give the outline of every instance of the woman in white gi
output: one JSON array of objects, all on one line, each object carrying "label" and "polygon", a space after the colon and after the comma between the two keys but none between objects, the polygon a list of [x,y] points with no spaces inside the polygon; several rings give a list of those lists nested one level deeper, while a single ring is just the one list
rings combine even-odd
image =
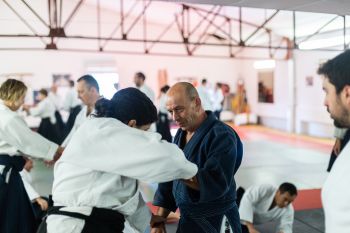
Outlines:
[{"label": "woman in white gi", "polygon": [[24,102],[27,88],[23,82],[13,79],[9,79],[0,86],[0,233],[33,233],[35,229],[34,213],[31,207],[31,203],[25,190],[21,177],[19,173],[23,168],[25,161],[21,155],[26,154],[31,156],[48,160],[57,160],[62,152],[62,148],[34,132],[26,125],[24,121],[16,112]]},{"label": "woman in white gi", "polygon": [[197,166],[186,160],[181,150],[177,146],[161,140],[161,136],[157,133],[146,131],[157,118],[157,111],[151,100],[144,94],[136,88],[127,88],[117,92],[111,100],[101,99],[96,103],[96,117],[89,119],[82,124],[72,137],[61,159],[55,166],[53,192],[54,208],[50,211],[47,221],[49,233],[68,233],[93,232],[114,233],[123,232],[125,217],[131,225],[142,233],[149,223],[150,215],[148,211],[144,213],[139,212],[144,203],[140,195],[138,180],[149,182],[164,182],[176,179],[190,179],[197,173]]},{"label": "woman in white gi", "polygon": [[40,117],[41,121],[37,131],[39,134],[51,141],[57,143],[61,143],[61,139],[58,127],[56,124],[56,119],[55,114],[56,108],[54,104],[48,97],[48,92],[44,89],[40,89],[39,92],[38,97],[37,97],[40,102],[34,107],[24,106],[24,110],[29,114],[33,116]]}]

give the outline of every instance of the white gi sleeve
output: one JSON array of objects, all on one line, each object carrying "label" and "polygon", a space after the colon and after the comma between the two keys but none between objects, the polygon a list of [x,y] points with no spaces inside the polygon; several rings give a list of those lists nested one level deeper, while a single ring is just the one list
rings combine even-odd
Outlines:
[{"label": "white gi sleeve", "polygon": [[[118,174],[147,182],[164,182],[179,179],[187,179],[191,178],[197,173],[198,169],[196,165],[188,161],[181,150],[175,145],[161,140],[161,135],[157,133],[143,131],[138,129],[132,128],[114,119],[91,119],[84,122],[73,136],[61,159],[67,160],[69,162],[96,170]],[[100,125],[97,130],[96,125]]]},{"label": "white gi sleeve", "polygon": [[293,222],[294,218],[294,210],[292,206],[293,205],[289,205],[286,212],[280,217],[276,230],[276,232],[291,233],[292,233]]},{"label": "white gi sleeve", "polygon": [[33,201],[37,198],[41,197],[40,196],[37,192],[33,187],[29,179],[28,178],[30,175],[26,170],[22,170],[20,173],[20,174],[22,178],[25,189],[28,195],[30,200]]},{"label": "white gi sleeve", "polygon": [[255,205],[259,200],[259,191],[258,187],[256,187],[252,186],[246,190],[241,200],[239,208],[239,212],[241,221],[242,222],[246,221],[247,222],[253,223],[253,220]]},{"label": "white gi sleeve", "polygon": [[16,148],[23,153],[33,157],[41,158],[49,160],[53,159],[53,158],[58,147],[58,145],[48,140],[37,133],[33,132],[26,124],[20,116],[16,116],[9,120],[8,124],[5,125],[3,129],[5,135],[4,139],[7,143]]}]

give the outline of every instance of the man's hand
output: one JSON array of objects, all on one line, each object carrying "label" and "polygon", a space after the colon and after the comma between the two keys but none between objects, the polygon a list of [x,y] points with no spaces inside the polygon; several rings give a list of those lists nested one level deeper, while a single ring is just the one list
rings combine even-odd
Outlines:
[{"label": "man's hand", "polygon": [[249,233],[259,233],[261,232],[257,231],[254,227],[253,229],[249,229]]},{"label": "man's hand", "polygon": [[64,150],[64,147],[59,146],[54,156],[53,160],[56,162],[61,156]]},{"label": "man's hand", "polygon": [[165,224],[161,225],[163,226],[155,227],[151,228],[151,229],[150,233],[166,233],[166,231]]},{"label": "man's hand", "polygon": [[28,105],[22,105],[22,107],[23,111],[24,111],[28,114],[29,114],[30,106]]},{"label": "man's hand", "polygon": [[40,207],[42,211],[46,211],[48,208],[48,202],[44,199],[40,197],[36,199],[35,200]]},{"label": "man's hand", "polygon": [[193,177],[190,179],[184,180],[183,178],[182,180],[187,186],[193,189],[198,191],[199,189],[200,191],[199,183],[195,175],[194,177]]},{"label": "man's hand", "polygon": [[335,145],[334,143],[333,151],[337,157],[339,155],[341,146],[341,139],[337,138],[336,137]]},{"label": "man's hand", "polygon": [[165,222],[166,222],[166,218],[163,217],[158,215],[153,215],[152,213],[152,217],[150,222],[151,232],[152,233],[166,233]]},{"label": "man's hand", "polygon": [[45,165],[48,167],[49,167],[53,166],[56,161],[60,158],[64,150],[64,147],[59,146],[52,160],[46,161],[44,161]]},{"label": "man's hand", "polygon": [[247,226],[249,233],[259,233],[261,232],[257,231],[252,223],[246,221],[245,224]]}]

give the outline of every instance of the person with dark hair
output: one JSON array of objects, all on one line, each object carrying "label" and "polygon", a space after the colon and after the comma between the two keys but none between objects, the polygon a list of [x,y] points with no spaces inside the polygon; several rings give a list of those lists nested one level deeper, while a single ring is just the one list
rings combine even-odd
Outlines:
[{"label": "person with dark hair", "polygon": [[149,182],[165,182],[176,179],[191,179],[197,172],[197,166],[186,159],[182,151],[172,144],[164,141],[158,133],[146,132],[150,125],[157,120],[157,111],[151,100],[143,93],[135,88],[127,88],[116,92],[111,100],[103,99],[98,100],[96,104],[96,110],[92,117],[84,122],[75,133],[72,138],[61,158],[55,165],[53,191],[54,208],[50,211],[47,220],[49,233],[81,233],[90,232],[119,233],[123,232],[125,220],[139,231],[144,232],[149,222],[151,216],[140,194],[138,180]]},{"label": "person with dark hair", "polygon": [[[195,88],[192,84],[185,82],[180,82],[172,86],[167,93],[167,99],[166,106],[173,119],[180,127],[174,139],[174,143],[184,151],[187,159],[196,164],[199,168],[198,172],[191,180],[177,180],[170,182],[159,184],[152,204],[159,207],[156,217],[166,218],[172,210],[174,213],[178,207],[181,215],[177,231],[178,233],[197,232],[195,233],[208,232],[219,232],[222,224],[223,217],[226,216],[235,233],[241,233],[238,210],[236,203],[236,186],[234,176],[238,169],[241,163],[243,154],[243,147],[240,138],[233,129],[217,119],[212,112],[203,110],[200,98]],[[151,221],[152,232],[166,232],[165,226],[165,222]]]},{"label": "person with dark hair", "polygon": [[33,210],[27,193],[24,187],[22,179],[19,173],[23,168],[25,164],[25,160],[22,155],[25,154],[32,157],[55,161],[59,158],[63,150],[56,144],[51,142],[29,128],[21,117],[16,112],[23,104],[27,91],[27,87],[23,82],[13,79],[7,79],[0,87],[0,180],[0,233],[33,233],[36,229]]},{"label": "person with dark hair", "polygon": [[150,98],[152,101],[153,103],[155,100],[155,95],[153,90],[145,84],[145,82],[146,76],[141,72],[136,72],[134,76],[134,81],[136,88],[137,88],[141,91],[146,94],[146,96]]},{"label": "person with dark hair", "polygon": [[170,124],[168,114],[168,112],[166,108],[166,94],[167,92],[170,88],[167,84],[160,89],[159,106],[158,119],[156,125],[157,132],[161,134],[162,135],[162,139],[169,141],[167,142],[172,142],[172,136],[170,130]]},{"label": "person with dark hair", "polygon": [[32,107],[27,106],[23,106],[23,110],[24,110],[30,115],[41,118],[41,121],[37,131],[38,133],[47,139],[58,144],[60,144],[62,139],[61,136],[59,129],[56,123],[57,123],[56,117],[55,114],[56,108],[53,102],[48,98],[48,94],[47,90],[43,89],[40,89],[38,94],[37,99],[39,102],[36,106]]},{"label": "person with dark hair", "polygon": [[73,80],[69,80],[69,89],[66,94],[63,104],[63,109],[68,112],[69,112],[69,116],[65,125],[65,128],[63,138],[65,138],[70,132],[74,125],[75,120],[77,116],[81,110],[82,109],[81,102],[78,97],[77,91],[74,89],[74,85],[75,85]]},{"label": "person with dark hair", "polygon": [[272,221],[277,221],[278,223],[275,232],[282,233],[292,233],[292,230],[294,218],[294,210],[291,204],[297,196],[297,188],[292,184],[287,182],[282,184],[277,188],[268,184],[250,186],[244,193],[241,200],[237,200],[240,202],[239,211],[242,227],[242,233],[258,233],[254,225],[266,223]]},{"label": "person with dark hair", "polygon": [[62,144],[63,147],[66,147],[75,131],[82,125],[85,120],[87,120],[94,111],[97,100],[101,98],[100,94],[99,93],[99,86],[97,82],[93,76],[89,75],[84,75],[77,80],[77,91],[79,99],[83,102],[84,105],[75,119],[74,124],[70,132]]},{"label": "person with dark hair", "polygon": [[[348,142],[347,144],[337,157],[322,189],[322,202],[325,215],[325,233],[342,232],[350,232],[350,189],[348,176],[350,171],[350,145]],[[322,75],[323,85],[322,83],[323,89],[326,93],[324,103],[332,119],[342,128],[350,128],[350,50],[347,50],[320,66],[318,70],[318,74]]]}]

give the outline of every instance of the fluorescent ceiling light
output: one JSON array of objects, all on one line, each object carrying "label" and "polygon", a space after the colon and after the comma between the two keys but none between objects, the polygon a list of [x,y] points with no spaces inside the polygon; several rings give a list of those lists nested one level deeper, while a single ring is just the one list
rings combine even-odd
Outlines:
[{"label": "fluorescent ceiling light", "polygon": [[253,65],[255,69],[271,69],[275,68],[275,60],[258,60],[260,61],[255,61]]},{"label": "fluorescent ceiling light", "polygon": [[[344,44],[344,38],[343,36],[339,36],[337,37],[333,37],[325,39],[313,40],[302,42],[298,45],[299,49],[308,50],[323,48],[338,46],[340,46]],[[350,38],[348,34],[345,38],[345,41],[349,41]]]}]

